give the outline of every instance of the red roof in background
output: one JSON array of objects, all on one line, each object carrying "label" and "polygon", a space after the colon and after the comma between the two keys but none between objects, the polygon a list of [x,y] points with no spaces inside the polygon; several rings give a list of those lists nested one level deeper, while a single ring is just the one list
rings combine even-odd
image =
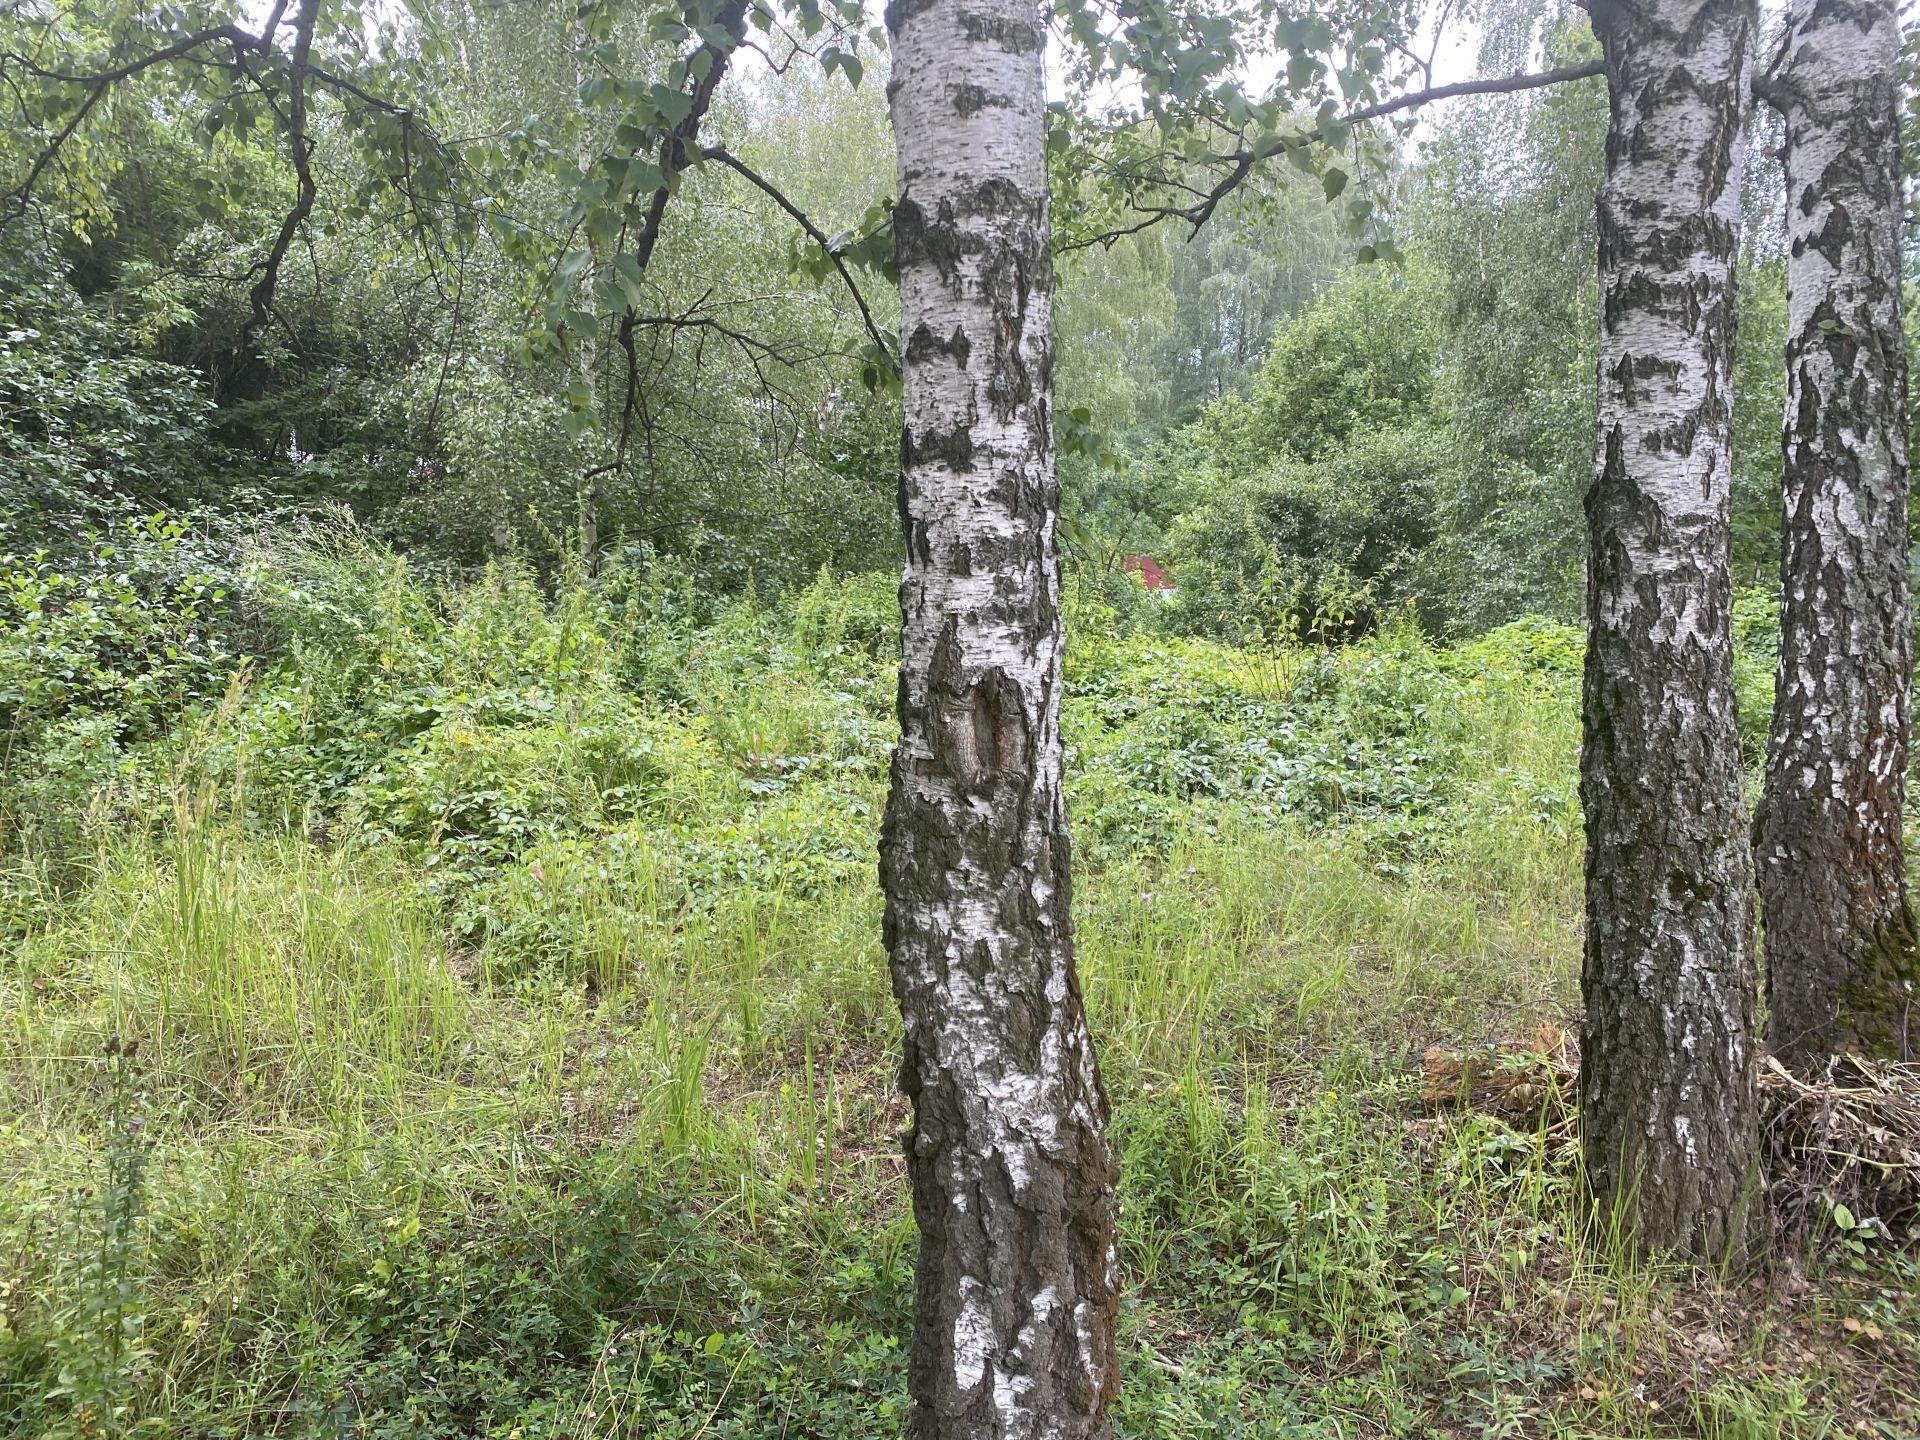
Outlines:
[{"label": "red roof in background", "polygon": [[1138,555],[1127,555],[1122,558],[1122,568],[1126,573],[1139,576],[1145,588],[1151,591],[1173,589],[1174,583],[1171,572],[1150,556]]}]

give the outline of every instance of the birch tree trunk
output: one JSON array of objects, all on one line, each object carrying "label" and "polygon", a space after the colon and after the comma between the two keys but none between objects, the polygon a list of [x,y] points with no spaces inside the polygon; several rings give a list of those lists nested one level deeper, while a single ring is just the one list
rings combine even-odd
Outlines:
[{"label": "birch tree trunk", "polygon": [[915,1107],[907,1159],[920,1240],[910,1372],[912,1438],[1102,1436],[1116,1373],[1115,1169],[1104,1136],[1108,1113],[1074,971],[1059,718],[1062,650],[1051,417],[1050,259],[1044,148],[1043,17],[1034,0],[896,0],[888,9],[893,69],[889,95],[900,170],[895,229],[900,279],[905,390],[900,509],[906,544],[899,721],[880,855],[891,975],[904,1020],[903,1086]]},{"label": "birch tree trunk", "polygon": [[1793,7],[1785,68],[1776,94],[1786,119],[1785,166],[1790,247],[1780,653],[1764,794],[1756,834],[1767,959],[1769,1047],[1787,1064],[1805,1069],[1848,1051],[1908,1059],[1920,966],[1905,882],[1901,822],[1909,741],[1911,611],[1908,536],[1907,370],[1902,311],[1898,13],[1896,0],[1814,0]]},{"label": "birch tree trunk", "polygon": [[1603,1218],[1621,1223],[1640,1249],[1718,1261],[1740,1255],[1757,1159],[1752,864],[1733,699],[1730,621],[1730,388],[1740,184],[1755,15],[1741,0],[1595,0],[1590,11],[1604,50],[1612,97],[1606,172],[1597,207],[1601,325],[1595,478],[1587,499],[1590,551],[1581,787],[1587,831],[1582,1118],[1586,1168]]}]

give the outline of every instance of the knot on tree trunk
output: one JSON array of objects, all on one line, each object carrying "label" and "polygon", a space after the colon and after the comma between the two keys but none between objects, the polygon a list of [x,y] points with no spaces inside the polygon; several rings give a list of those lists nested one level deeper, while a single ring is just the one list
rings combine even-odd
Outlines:
[{"label": "knot on tree trunk", "polygon": [[957,623],[950,619],[936,648],[929,674],[929,736],[934,752],[934,768],[951,776],[966,793],[990,793],[1003,779],[1019,779],[1027,773],[1032,723],[1018,683],[997,663],[974,669],[966,664],[957,640]]}]

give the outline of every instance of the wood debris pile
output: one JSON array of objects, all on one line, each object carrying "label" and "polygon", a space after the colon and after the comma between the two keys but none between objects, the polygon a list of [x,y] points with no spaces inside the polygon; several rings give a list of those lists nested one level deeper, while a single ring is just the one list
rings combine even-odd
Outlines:
[{"label": "wood debris pile", "polygon": [[[1770,1212],[1781,1236],[1800,1239],[1813,1235],[1835,1207],[1894,1236],[1920,1224],[1920,1065],[1849,1058],[1834,1063],[1825,1075],[1803,1080],[1767,1056],[1759,1077],[1763,1161]],[[1420,1056],[1421,1100],[1432,1107],[1466,1106],[1542,1132],[1551,1146],[1574,1141],[1580,1058],[1577,1036],[1560,1026],[1543,1023],[1525,1038],[1475,1047],[1429,1046]]]},{"label": "wood debris pile", "polygon": [[1859,1219],[1897,1233],[1920,1222],[1920,1065],[1849,1058],[1833,1062],[1827,1073],[1807,1081],[1793,1075],[1771,1057],[1765,1058],[1760,1078],[1763,1154],[1768,1180],[1769,1208],[1786,1235],[1805,1237],[1838,1205]]},{"label": "wood debris pile", "polygon": [[1462,1105],[1500,1115],[1517,1124],[1545,1124],[1550,1141],[1571,1141],[1579,1065],[1578,1037],[1558,1025],[1540,1024],[1527,1038],[1463,1049],[1431,1045],[1421,1054],[1421,1095],[1424,1103],[1438,1107]]}]

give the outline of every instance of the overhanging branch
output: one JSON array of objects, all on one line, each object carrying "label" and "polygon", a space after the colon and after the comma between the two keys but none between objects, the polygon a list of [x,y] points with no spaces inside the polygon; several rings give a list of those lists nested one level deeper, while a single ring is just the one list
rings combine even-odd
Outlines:
[{"label": "overhanging branch", "polygon": [[251,314],[241,331],[238,348],[244,352],[269,316],[281,266],[296,234],[311,213],[318,191],[312,168],[312,147],[307,128],[307,81],[319,0],[299,0],[300,7],[296,16],[294,41],[289,59],[287,129],[289,152],[296,174],[296,200],[284,218],[266,258],[262,275],[250,293]]},{"label": "overhanging branch", "polygon": [[[1212,163],[1227,165],[1227,172],[1192,205],[1131,205],[1134,212],[1142,217],[1138,222],[1061,246],[1063,252],[1098,245],[1110,246],[1124,236],[1147,230],[1167,220],[1181,220],[1197,232],[1213,215],[1221,203],[1249,177],[1258,164],[1320,139],[1316,132],[1292,137],[1275,137],[1259,145],[1208,157]],[[1449,98],[1526,92],[1604,74],[1604,62],[1595,60],[1552,70],[1433,86],[1360,108],[1337,117],[1339,126],[1350,127]]]},{"label": "overhanging branch", "polygon": [[703,157],[732,169],[765,194],[818,244],[834,265],[859,311],[868,334],[883,356],[890,355],[891,349],[876,322],[865,298],[844,260],[818,226],[774,185],[721,145],[703,149]]}]

